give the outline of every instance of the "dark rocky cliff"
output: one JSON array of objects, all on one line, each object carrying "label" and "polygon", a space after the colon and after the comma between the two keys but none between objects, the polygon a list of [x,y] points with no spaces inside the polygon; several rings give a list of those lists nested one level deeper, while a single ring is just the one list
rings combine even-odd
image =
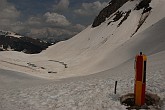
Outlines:
[{"label": "dark rocky cliff", "polygon": [[107,18],[112,14],[115,12],[128,1],[130,0],[111,0],[113,1],[109,2],[109,5],[103,9],[95,19],[92,25],[92,27],[96,27],[100,25],[100,24],[106,20],[106,18]]},{"label": "dark rocky cliff", "polygon": [[[115,13],[115,17],[116,16],[113,22],[116,21],[117,21],[123,16],[122,13],[123,12],[116,11],[121,7],[128,1],[135,1],[133,0],[111,0],[113,1],[109,2],[109,5],[104,8],[95,19],[92,25],[92,27],[96,27],[98,26],[106,20],[106,18],[110,17],[113,13]],[[141,14],[143,14],[151,10],[152,9],[149,4],[151,1],[152,0],[143,0],[139,1],[139,5],[138,3],[137,6],[136,5],[134,10],[138,10],[143,9],[143,13]],[[127,14],[125,18],[127,18],[129,15],[131,11],[131,10],[125,13],[127,13]],[[123,23],[118,24],[120,25]],[[110,24],[109,22],[108,26]]]}]

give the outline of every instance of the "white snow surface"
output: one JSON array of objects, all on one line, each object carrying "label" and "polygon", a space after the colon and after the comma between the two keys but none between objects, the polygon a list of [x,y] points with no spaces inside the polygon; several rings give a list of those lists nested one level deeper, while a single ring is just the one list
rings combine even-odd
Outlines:
[{"label": "white snow surface", "polygon": [[[16,108],[27,110],[31,109],[35,110],[49,110],[53,109],[60,110],[97,110],[95,109],[104,110],[119,110],[127,108],[121,105],[120,104],[118,98],[123,94],[133,92],[134,84],[134,57],[141,51],[148,56],[147,67],[147,91],[158,94],[161,98],[162,102],[165,101],[165,81],[164,83],[165,75],[165,24],[165,0],[153,0],[150,4],[152,8],[151,12],[149,12],[142,16],[141,14],[143,10],[134,10],[134,6],[141,0],[136,1],[130,1],[118,10],[125,12],[131,10],[129,17],[118,28],[117,26],[123,17],[119,21],[110,23],[110,25],[107,25],[111,20],[112,22],[115,15],[111,16],[99,26],[94,28],[90,26],[80,33],[72,38],[49,47],[48,49],[39,54],[33,55],[27,55],[23,53],[13,52],[0,52],[0,68],[25,73],[42,78],[59,80],[49,84],[25,89],[17,90],[13,89],[7,92],[5,90],[0,93],[0,98],[5,99],[0,104],[8,103],[9,107],[13,106]],[[148,16],[141,28],[135,33],[138,26],[139,22],[144,16]],[[118,86],[117,95],[113,94],[115,81],[118,81]],[[160,109],[165,110],[165,104],[162,104]],[[3,110],[10,110],[9,108]],[[157,109],[150,107],[154,110]],[[72,77],[74,78],[67,78]],[[67,79],[60,79],[65,78]]]},{"label": "white snow surface", "polygon": [[[126,107],[120,104],[119,97],[125,94],[133,92],[134,86],[134,71],[133,66],[134,60],[129,60],[119,66],[109,70],[103,72],[81,77],[62,79],[60,81],[56,81],[52,80],[45,84],[43,79],[38,82],[33,81],[30,87],[25,86],[21,87],[19,83],[18,84],[14,81],[10,80],[12,85],[6,89],[0,86],[0,109],[5,110],[126,110]],[[165,68],[165,50],[156,54],[152,55],[148,57],[147,70],[147,92],[151,92],[157,94],[161,97],[161,101],[165,101],[165,90],[164,86],[165,84],[164,80],[165,76],[164,74]],[[114,94],[114,85],[115,81],[118,81],[117,94]],[[160,110],[164,110],[165,106],[164,102],[161,105]],[[159,109],[150,106],[151,110],[157,110]],[[4,83],[2,79],[0,81],[0,85]],[[18,82],[20,81],[17,79]]]}]

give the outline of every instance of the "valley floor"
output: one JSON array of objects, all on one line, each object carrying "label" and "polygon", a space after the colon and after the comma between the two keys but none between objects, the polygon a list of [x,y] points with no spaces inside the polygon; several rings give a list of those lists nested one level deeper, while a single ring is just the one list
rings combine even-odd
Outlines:
[{"label": "valley floor", "polygon": [[[3,70],[0,70],[0,110],[123,110],[127,107],[121,105],[118,98],[122,95],[133,92],[134,84],[134,61],[130,60],[115,68],[102,72],[91,75],[78,77],[69,78],[58,80],[46,80],[30,76],[15,72]],[[161,104],[160,102],[161,107],[157,108],[151,107],[150,106],[151,110],[159,110],[157,109],[164,110],[165,108],[165,81],[164,83],[165,75],[165,56],[164,58],[165,51],[148,57],[147,78],[147,92],[151,92],[160,96],[161,98]],[[118,81],[117,94],[114,94],[114,87],[115,81]]]}]

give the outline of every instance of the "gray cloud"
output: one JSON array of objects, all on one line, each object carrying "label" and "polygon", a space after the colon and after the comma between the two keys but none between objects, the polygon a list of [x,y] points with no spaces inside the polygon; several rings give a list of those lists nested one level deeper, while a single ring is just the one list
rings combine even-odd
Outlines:
[{"label": "gray cloud", "polygon": [[47,12],[41,16],[34,16],[29,18],[25,24],[24,22],[24,27],[27,29],[24,29],[27,36],[37,37],[38,38],[47,38],[45,37],[49,38],[62,36],[67,38],[68,37],[70,36],[71,37],[73,36],[84,29],[86,27],[80,24],[73,24],[69,22],[65,16],[54,12]]},{"label": "gray cloud", "polygon": [[69,0],[60,0],[58,4],[53,6],[54,10],[64,11],[64,10],[68,9],[70,3]]},{"label": "gray cloud", "polygon": [[76,34],[76,33],[67,29],[54,28],[46,27],[42,28],[44,27],[40,28],[35,28],[31,29],[30,34],[29,32],[29,36],[34,36],[38,38],[47,38],[54,37],[65,36],[63,35],[67,36],[65,35],[70,36],[71,36],[75,34]]},{"label": "gray cloud", "polygon": [[44,17],[46,17],[46,22],[48,23],[52,23],[57,26],[66,26],[70,25],[70,23],[66,18],[65,16],[54,12],[50,13],[51,12],[48,12],[44,14]]},{"label": "gray cloud", "polygon": [[0,7],[0,11],[1,9],[0,14],[0,28],[5,29],[11,28],[13,25],[17,24],[19,16],[20,16],[20,12],[14,7],[15,6],[7,2],[7,0],[1,0]]},{"label": "gray cloud", "polygon": [[86,26],[79,24],[77,24],[73,26],[74,30],[81,31],[85,29],[86,27]]},{"label": "gray cloud", "polygon": [[[30,16],[27,20],[23,22],[19,21],[19,20],[21,13],[16,9],[14,5],[8,2],[6,1],[8,0],[1,0],[0,7],[0,29],[5,30],[13,31],[24,35],[27,36],[40,38],[44,37],[48,37],[48,34],[50,37],[66,36],[72,36],[76,34],[83,26],[77,25],[74,27],[78,27],[77,31],[73,31],[73,26],[67,27],[71,24],[67,18],[63,15],[59,14],[55,12],[46,12],[46,13],[42,15]],[[67,7],[69,4],[67,0],[61,0],[61,2],[57,5],[63,7],[61,6]]]},{"label": "gray cloud", "polygon": [[27,20],[27,24],[32,25],[41,25],[42,21],[43,21],[41,17],[31,17]]},{"label": "gray cloud", "polygon": [[100,1],[96,1],[92,3],[82,3],[82,4],[81,8],[77,9],[74,10],[74,13],[78,15],[85,16],[90,16],[95,15],[102,9],[106,6],[107,6],[108,3],[106,2],[101,3]]},{"label": "gray cloud", "polygon": [[[98,1],[91,3],[82,3],[77,9],[77,5],[73,7],[73,3],[71,5],[69,0],[61,0],[55,5],[50,6],[50,8],[45,7],[44,12],[42,9],[42,13],[30,14],[29,15],[30,12],[26,14],[22,10],[18,11],[15,6],[14,7],[15,2],[13,2],[14,4],[9,3],[8,0],[1,0],[0,9],[0,29],[5,30],[13,31],[21,34],[26,36],[38,38],[42,38],[46,37],[47,38],[52,37],[50,38],[57,37],[71,37],[78,33],[87,27],[83,25],[88,25],[90,22],[90,20],[93,20],[93,16],[97,15],[101,9],[105,7],[108,3],[104,2],[100,2]],[[37,10],[32,9],[31,11],[38,12],[38,8]],[[22,15],[24,19],[19,19],[21,18]],[[24,18],[25,14],[26,18]],[[78,2],[77,0],[76,3]]]}]

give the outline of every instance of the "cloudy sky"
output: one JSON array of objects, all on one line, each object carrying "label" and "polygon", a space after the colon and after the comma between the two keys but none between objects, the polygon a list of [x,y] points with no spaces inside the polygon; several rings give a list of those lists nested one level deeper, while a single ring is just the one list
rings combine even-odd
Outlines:
[{"label": "cloudy sky", "polygon": [[56,37],[61,36],[72,36],[76,34],[92,23],[94,19],[98,14],[100,10],[104,8],[108,3],[111,0],[0,0],[0,30],[7,30],[16,32],[22,34],[26,36],[37,37],[45,37],[52,36]]}]

